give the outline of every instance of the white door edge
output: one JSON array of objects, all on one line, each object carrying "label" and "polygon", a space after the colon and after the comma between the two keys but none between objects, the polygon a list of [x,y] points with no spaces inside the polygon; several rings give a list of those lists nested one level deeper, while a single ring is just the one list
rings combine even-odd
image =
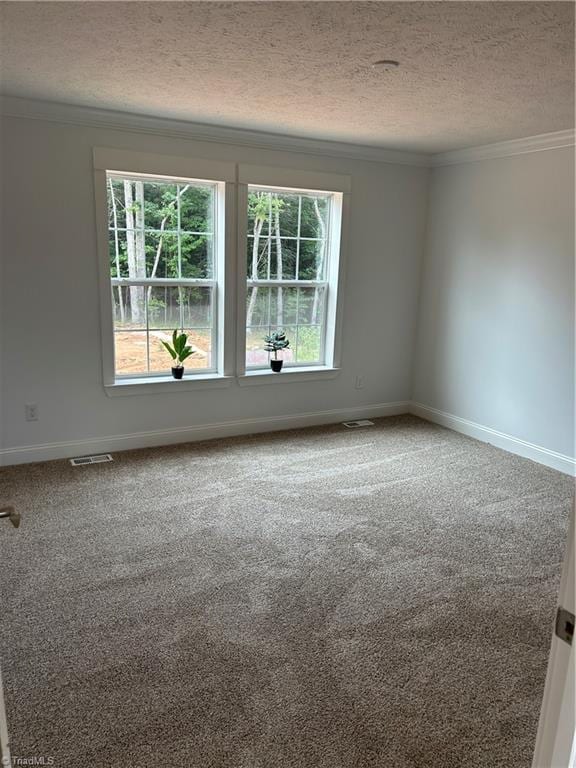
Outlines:
[{"label": "white door edge", "polygon": [[2,677],[0,668],[0,763],[3,768],[11,768],[11,760],[9,748],[9,744],[7,722],[4,698],[3,693]]},{"label": "white door edge", "polygon": [[[575,671],[574,646],[557,637],[554,632],[552,639],[549,661],[532,768],[576,768],[575,701]],[[569,530],[559,593],[558,605],[574,613],[576,601],[575,591],[575,512],[573,507]]]}]

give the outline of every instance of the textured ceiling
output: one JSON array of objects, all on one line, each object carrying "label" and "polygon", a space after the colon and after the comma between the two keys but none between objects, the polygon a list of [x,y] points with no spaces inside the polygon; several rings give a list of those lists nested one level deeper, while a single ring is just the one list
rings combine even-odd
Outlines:
[{"label": "textured ceiling", "polygon": [[[2,2],[2,90],[9,94],[289,134],[418,151],[442,151],[570,128],[574,122],[574,3],[568,2],[14,2]],[[384,58],[399,59],[401,67],[395,72],[376,71],[371,62]]]}]

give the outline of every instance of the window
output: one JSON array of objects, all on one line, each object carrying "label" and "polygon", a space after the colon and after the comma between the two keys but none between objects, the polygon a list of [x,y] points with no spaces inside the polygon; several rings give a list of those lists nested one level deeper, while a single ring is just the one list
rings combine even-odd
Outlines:
[{"label": "window", "polygon": [[218,183],[176,178],[172,179],[108,172],[107,178],[109,264],[113,301],[114,365],[116,377],[166,375],[169,359],[161,341],[171,341],[172,331],[177,328],[186,332],[195,352],[185,364],[188,374],[213,372],[216,368],[218,336],[216,303],[218,298],[218,266],[216,235]]},{"label": "window", "polygon": [[[236,380],[241,386],[336,377],[339,368],[338,343],[341,320],[337,302],[341,277],[341,224],[351,178],[330,173],[238,164],[231,161],[147,153],[114,148],[93,148],[100,273],[103,379],[108,396],[228,387]],[[175,329],[186,332],[195,353],[186,360],[184,380],[176,384],[170,373],[172,361],[162,342],[170,342]],[[283,375],[272,374],[263,337],[280,328],[290,338],[290,348],[279,353],[284,361]]]},{"label": "window", "polygon": [[282,353],[285,366],[322,366],[325,362],[326,318],[329,264],[329,243],[332,196],[327,193],[305,192],[249,186],[248,192],[247,264],[246,355],[246,368],[268,367],[268,354],[262,348],[263,337],[273,331],[285,330],[291,347]]}]

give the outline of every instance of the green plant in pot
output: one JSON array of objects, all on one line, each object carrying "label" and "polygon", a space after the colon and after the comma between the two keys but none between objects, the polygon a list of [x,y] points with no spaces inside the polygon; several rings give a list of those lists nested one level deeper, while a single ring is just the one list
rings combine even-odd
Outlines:
[{"label": "green plant in pot", "polygon": [[284,331],[275,331],[264,337],[265,344],[264,349],[268,352],[274,354],[274,358],[270,360],[270,365],[273,372],[280,372],[283,364],[283,360],[278,358],[278,351],[289,348],[289,342]]},{"label": "green plant in pot", "polygon": [[172,338],[172,345],[164,341],[161,342],[173,359],[174,364],[171,370],[174,379],[182,379],[184,371],[183,363],[190,355],[194,354],[194,350],[187,343],[188,336],[185,332],[180,333],[175,328]]}]

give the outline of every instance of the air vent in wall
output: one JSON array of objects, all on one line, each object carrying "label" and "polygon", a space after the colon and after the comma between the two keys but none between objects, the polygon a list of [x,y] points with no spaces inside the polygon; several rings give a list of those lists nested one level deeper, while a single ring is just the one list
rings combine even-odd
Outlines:
[{"label": "air vent in wall", "polygon": [[86,456],[70,459],[71,466],[78,466],[90,464],[94,464],[113,461],[112,455],[108,454],[99,454],[101,455]]},{"label": "air vent in wall", "polygon": [[373,426],[374,422],[367,420],[358,420],[356,421],[343,422],[343,426],[350,428],[357,428],[362,427]]}]

